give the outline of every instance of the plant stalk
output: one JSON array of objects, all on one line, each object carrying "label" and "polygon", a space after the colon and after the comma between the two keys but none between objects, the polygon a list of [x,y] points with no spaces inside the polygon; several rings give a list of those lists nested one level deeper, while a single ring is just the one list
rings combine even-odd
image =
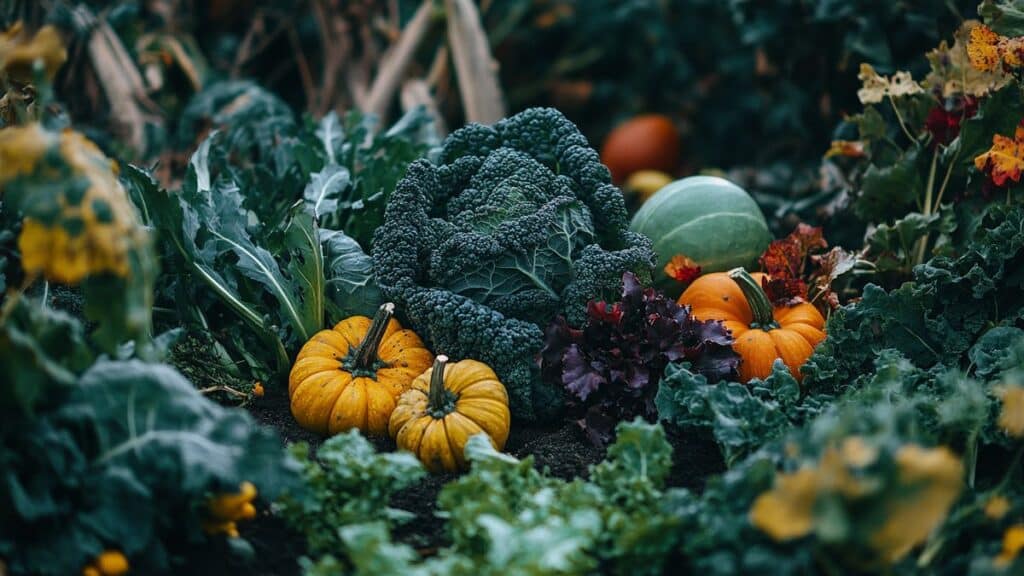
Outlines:
[{"label": "plant stalk", "polygon": [[390,321],[393,316],[395,305],[389,302],[380,306],[372,321],[362,341],[356,350],[353,359],[353,368],[367,370],[372,370],[378,358],[378,350]]},{"label": "plant stalk", "polygon": [[445,409],[446,399],[444,379],[444,374],[448,357],[444,355],[438,355],[434,361],[429,387],[428,396],[428,412],[434,414],[443,413]]},{"label": "plant stalk", "polygon": [[744,295],[751,310],[753,318],[752,327],[768,330],[779,327],[774,318],[772,305],[764,291],[757,281],[743,268],[739,267],[732,270],[728,273],[730,278],[737,284]]}]

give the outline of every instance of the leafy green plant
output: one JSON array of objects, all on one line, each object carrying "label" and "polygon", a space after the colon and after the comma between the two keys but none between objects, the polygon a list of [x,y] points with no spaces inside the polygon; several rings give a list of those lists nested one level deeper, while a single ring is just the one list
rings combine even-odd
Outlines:
[{"label": "leafy green plant", "polygon": [[373,134],[373,120],[353,113],[342,123],[337,115],[328,115],[315,126],[298,126],[286,106],[252,84],[216,85],[198,96],[190,110],[197,118],[208,114],[222,130],[207,137],[192,157],[180,193],[164,192],[146,172],[131,167],[126,174],[135,202],[160,235],[168,269],[158,288],[158,305],[175,307],[187,326],[210,334],[216,342],[214,358],[232,375],[267,379],[285,373],[297,348],[325,325],[355,314],[371,314],[381,302],[369,258],[361,245],[383,217],[383,203],[407,163],[425,152],[429,137],[424,113],[412,112],[383,134]]},{"label": "leafy green plant", "polygon": [[376,233],[373,252],[375,270],[381,290],[409,320],[408,324],[436,350],[456,360],[470,358],[490,365],[508,389],[513,414],[526,419],[548,416],[557,408],[560,394],[540,381],[533,358],[543,345],[543,328],[561,313],[572,326],[584,322],[588,301],[618,294],[623,272],[633,271],[648,284],[654,255],[648,238],[629,231],[622,192],[611,184],[609,173],[574,125],[554,109],[531,109],[496,123],[494,127],[472,124],[452,133],[444,142],[439,165],[422,160],[412,164],[388,203],[385,221]]},{"label": "leafy green plant", "polygon": [[347,566],[356,574],[372,573],[487,575],[510,574],[590,574],[596,571],[615,574],[659,574],[678,539],[679,518],[669,512],[689,495],[683,490],[665,490],[665,482],[671,467],[671,449],[660,426],[639,422],[621,423],[606,460],[590,468],[590,481],[579,479],[569,482],[547,476],[536,470],[530,457],[521,461],[496,451],[482,434],[471,438],[465,449],[472,471],[442,488],[437,505],[449,519],[452,547],[441,550],[437,557],[419,562],[412,548],[392,543],[385,522],[366,522],[340,527],[341,555],[305,562],[307,574],[327,575],[344,573]]},{"label": "leafy green plant", "polygon": [[290,450],[292,455],[302,467],[302,474],[306,490],[296,494],[284,494],[275,507],[290,525],[305,536],[311,554],[319,555],[329,553],[343,546],[345,540],[344,527],[380,519],[386,527],[411,519],[410,513],[388,506],[393,494],[419,481],[426,473],[416,457],[407,452],[379,453],[356,429],[329,439],[320,446],[315,456],[311,455],[308,445],[295,443]]}]

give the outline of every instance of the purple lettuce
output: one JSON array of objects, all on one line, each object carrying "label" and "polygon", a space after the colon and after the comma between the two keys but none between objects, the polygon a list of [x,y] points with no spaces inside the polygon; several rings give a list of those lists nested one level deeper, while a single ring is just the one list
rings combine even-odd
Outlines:
[{"label": "purple lettuce", "polygon": [[654,400],[662,373],[669,362],[688,361],[691,370],[702,374],[712,382],[736,376],[739,358],[731,347],[733,340],[728,330],[718,321],[701,322],[692,316],[688,307],[683,307],[651,288],[643,288],[631,272],[623,274],[622,300],[614,303],[589,302],[587,320],[582,329],[572,328],[560,316],[548,327],[540,357],[541,374],[545,380],[563,385],[584,429],[595,444],[603,446],[609,442],[616,423],[640,416],[653,421],[657,416]]}]

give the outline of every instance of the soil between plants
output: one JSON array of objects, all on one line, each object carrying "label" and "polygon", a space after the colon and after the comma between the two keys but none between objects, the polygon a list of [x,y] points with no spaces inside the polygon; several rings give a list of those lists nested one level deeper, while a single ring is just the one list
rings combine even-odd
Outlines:
[{"label": "soil between plants", "polygon": [[[605,452],[591,444],[575,422],[565,421],[545,424],[513,423],[505,451],[519,458],[533,457],[535,466],[553,476],[567,480],[588,475],[588,467],[604,459]],[[420,483],[393,495],[391,506],[414,513],[415,519],[395,529],[395,540],[411,545],[424,556],[431,555],[448,543],[444,520],[436,517],[436,499],[443,486],[457,477],[453,474],[427,475]],[[257,576],[300,574],[297,559],[307,553],[302,536],[288,527],[281,519],[262,509],[257,519],[242,528],[243,535],[255,549],[256,564],[249,567],[249,573]],[[724,462],[710,432],[702,429],[678,429],[666,426],[667,437],[673,448],[673,467],[667,482],[670,487],[681,487],[700,492],[707,478],[725,470]],[[284,443],[306,442],[315,450],[326,438],[300,428],[291,416],[286,390],[268,390],[264,397],[256,399],[247,407],[257,421],[276,430]],[[369,438],[379,451],[392,451],[396,448],[393,440],[386,438]]]}]

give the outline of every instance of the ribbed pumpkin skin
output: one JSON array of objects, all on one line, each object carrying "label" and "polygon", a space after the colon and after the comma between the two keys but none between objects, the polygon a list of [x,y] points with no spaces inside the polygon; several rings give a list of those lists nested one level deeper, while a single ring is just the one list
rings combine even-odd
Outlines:
[{"label": "ribbed pumpkin skin", "polygon": [[353,376],[341,362],[362,342],[371,324],[371,318],[355,316],[340,321],[333,329],[319,331],[300,350],[289,377],[289,391],[292,414],[303,428],[322,434],[332,435],[353,428],[375,435],[387,434],[389,419],[400,395],[408,389],[413,379],[431,366],[433,356],[413,330],[405,329],[393,318],[389,322],[378,350],[378,358],[387,364],[376,371],[376,377]]},{"label": "ribbed pumpkin skin", "polygon": [[444,388],[455,396],[454,409],[439,419],[429,413],[429,390],[434,368],[429,369],[413,381],[411,389],[401,397],[391,417],[389,429],[399,448],[413,452],[431,472],[465,470],[464,446],[470,437],[484,431],[497,451],[503,449],[508,437],[510,426],[510,415],[507,391],[489,366],[473,359],[445,365]]},{"label": "ribbed pumpkin skin", "polygon": [[[798,382],[803,378],[799,369],[811,355],[815,346],[825,338],[824,318],[813,305],[804,302],[792,307],[785,306],[773,307],[773,316],[780,328],[768,330],[750,328],[753,317],[750,307],[741,289],[727,273],[712,273],[700,277],[691,284],[680,297],[678,303],[691,307],[693,315],[700,320],[721,320],[732,333],[735,340],[733,348],[743,358],[739,368],[741,380],[745,382],[753,378],[765,378],[771,374],[775,358],[782,358]],[[753,273],[752,277],[760,283],[765,274]]]}]

